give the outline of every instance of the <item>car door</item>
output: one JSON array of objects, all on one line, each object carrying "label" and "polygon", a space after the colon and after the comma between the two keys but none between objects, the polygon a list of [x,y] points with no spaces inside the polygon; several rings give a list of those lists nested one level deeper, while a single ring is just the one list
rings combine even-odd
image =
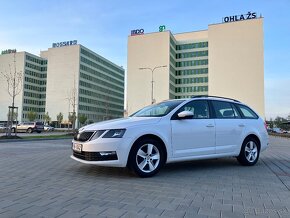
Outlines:
[{"label": "car door", "polygon": [[25,123],[21,123],[17,125],[17,131],[19,132],[23,132],[24,130]]},{"label": "car door", "polygon": [[243,133],[245,126],[244,122],[236,107],[232,103],[224,101],[212,100],[210,102],[212,106],[215,117],[216,133],[216,154],[230,153],[234,152],[240,149]]},{"label": "car door", "polygon": [[[193,100],[180,108],[171,118],[171,130],[173,157],[177,158],[180,157],[185,157],[205,155],[215,154],[215,126],[214,119],[210,119],[209,106],[207,100]],[[183,111],[190,111],[193,113],[193,117],[189,117],[182,119],[178,117],[178,113]]]}]

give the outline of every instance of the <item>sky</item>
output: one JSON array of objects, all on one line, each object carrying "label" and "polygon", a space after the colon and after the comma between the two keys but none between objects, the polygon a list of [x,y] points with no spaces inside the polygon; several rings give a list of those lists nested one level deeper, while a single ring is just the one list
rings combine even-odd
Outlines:
[{"label": "sky", "polygon": [[131,1],[109,0],[105,1],[97,0],[9,0],[0,0],[0,51],[8,49],[17,49],[17,51],[26,51],[38,55],[41,50],[46,50],[55,42],[74,40],[97,53],[126,69],[127,63],[127,41],[131,30],[143,28],[146,33],[158,31],[159,26],[163,25],[174,34],[183,32],[204,30],[208,28],[208,24],[218,23],[222,22],[222,17],[234,15],[245,14],[250,11],[264,16],[264,62],[265,84],[265,109],[267,120],[278,116],[287,117],[290,113],[290,0],[211,0],[198,1],[194,0],[161,0]]}]

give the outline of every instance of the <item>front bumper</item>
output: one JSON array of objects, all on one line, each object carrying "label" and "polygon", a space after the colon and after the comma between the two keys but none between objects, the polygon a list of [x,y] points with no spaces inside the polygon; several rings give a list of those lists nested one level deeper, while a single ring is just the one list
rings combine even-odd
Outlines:
[{"label": "front bumper", "polygon": [[72,143],[77,143],[82,145],[82,152],[77,152],[73,150],[73,155],[72,153],[71,158],[82,163],[102,166],[125,167],[127,164],[128,155],[130,150],[131,140],[130,138],[98,138],[98,139],[91,141],[84,142],[72,141]]}]

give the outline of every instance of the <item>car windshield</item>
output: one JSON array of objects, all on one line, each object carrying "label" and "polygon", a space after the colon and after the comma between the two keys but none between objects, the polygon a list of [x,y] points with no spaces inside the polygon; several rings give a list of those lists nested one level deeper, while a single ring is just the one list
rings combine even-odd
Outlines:
[{"label": "car windshield", "polygon": [[130,116],[131,117],[161,117],[166,115],[169,113],[180,104],[185,101],[183,100],[172,100],[174,101],[169,101],[163,102],[156,104],[148,106],[138,111]]}]

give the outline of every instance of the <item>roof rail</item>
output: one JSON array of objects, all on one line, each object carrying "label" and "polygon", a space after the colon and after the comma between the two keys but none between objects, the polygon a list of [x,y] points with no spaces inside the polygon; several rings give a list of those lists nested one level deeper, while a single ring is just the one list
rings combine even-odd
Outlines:
[{"label": "roof rail", "polygon": [[241,102],[235,99],[224,97],[218,96],[204,95],[195,95],[194,97],[194,95],[190,98],[196,98],[205,97],[209,97],[218,98],[230,100],[237,102]]}]

